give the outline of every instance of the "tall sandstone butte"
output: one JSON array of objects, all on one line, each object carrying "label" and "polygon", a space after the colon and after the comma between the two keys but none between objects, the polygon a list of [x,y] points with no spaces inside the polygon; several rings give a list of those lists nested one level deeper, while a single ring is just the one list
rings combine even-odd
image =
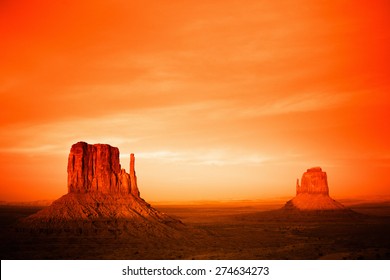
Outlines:
[{"label": "tall sandstone butte", "polygon": [[119,160],[119,149],[106,144],[97,144],[91,145],[84,142],[78,142],[71,147],[68,159],[68,193],[55,201],[51,205],[28,217],[24,220],[21,228],[26,228],[40,232],[50,232],[95,233],[101,231],[107,231],[134,236],[174,236],[183,225],[179,220],[174,219],[155,209],[141,198],[137,183],[137,178],[135,172],[135,159],[134,154],[130,154],[130,169],[129,173],[122,169]]},{"label": "tall sandstone butte", "polygon": [[68,193],[81,193],[98,192],[106,194],[110,193],[119,194],[131,194],[139,198],[139,192],[134,168],[135,160],[133,153],[130,157],[130,174],[126,173],[125,169],[121,169],[119,161],[119,149],[106,144],[97,144],[91,145],[84,142],[79,142],[72,145],[68,159]]},{"label": "tall sandstone butte", "polygon": [[326,172],[323,172],[320,167],[315,167],[307,169],[302,175],[301,184],[299,184],[299,179],[297,179],[296,188],[296,196],[285,204],[285,209],[308,210],[344,210],[345,208],[342,204],[332,199],[329,195],[329,190],[327,176]]}]

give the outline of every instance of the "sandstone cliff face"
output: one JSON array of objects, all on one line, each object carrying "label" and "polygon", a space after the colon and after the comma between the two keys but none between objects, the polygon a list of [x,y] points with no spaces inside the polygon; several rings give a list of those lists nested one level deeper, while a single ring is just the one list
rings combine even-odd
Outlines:
[{"label": "sandstone cliff face", "polygon": [[296,187],[296,195],[294,198],[287,202],[284,208],[286,209],[305,210],[345,210],[344,206],[338,202],[332,199],[329,195],[329,190],[326,171],[324,173],[320,167],[314,167],[306,170],[303,175],[301,181],[301,185],[299,184],[299,180],[297,180]]},{"label": "sandstone cliff face", "polygon": [[121,168],[119,161],[119,149],[106,144],[99,144],[91,145],[84,142],[78,142],[71,147],[70,153],[68,159],[68,193],[82,193],[97,192],[106,194],[111,193],[130,194],[139,197],[139,193],[134,168],[134,154],[131,155],[130,174]]}]

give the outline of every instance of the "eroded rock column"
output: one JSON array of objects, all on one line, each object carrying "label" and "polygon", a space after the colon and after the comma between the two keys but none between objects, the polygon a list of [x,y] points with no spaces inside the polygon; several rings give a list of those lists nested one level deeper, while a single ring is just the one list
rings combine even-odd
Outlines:
[{"label": "eroded rock column", "polygon": [[133,153],[131,154],[130,155],[130,173],[129,171],[130,176],[131,192],[134,196],[139,197],[139,192],[137,184],[137,179],[135,171],[135,158]]}]

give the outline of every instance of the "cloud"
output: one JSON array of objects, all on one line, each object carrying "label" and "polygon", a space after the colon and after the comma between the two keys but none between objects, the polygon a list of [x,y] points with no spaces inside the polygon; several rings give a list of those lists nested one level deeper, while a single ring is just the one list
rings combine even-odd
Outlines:
[{"label": "cloud", "polygon": [[272,115],[276,115],[292,113],[313,111],[332,108],[333,107],[340,106],[349,99],[349,94],[321,93],[305,93],[289,96],[283,97],[278,99],[266,102],[258,106],[254,107],[250,107],[242,111],[240,114],[245,117],[250,117]]},{"label": "cloud", "polygon": [[[349,94],[337,94],[324,93],[310,94],[306,93],[276,98],[263,95],[256,100],[252,100],[252,105],[248,105],[249,101],[242,101],[234,99],[208,99],[198,102],[169,105],[161,105],[157,107],[121,111],[96,117],[82,118],[78,117],[33,125],[32,124],[8,126],[0,131],[0,144],[2,152],[19,153],[55,153],[67,151],[72,143],[79,141],[85,141],[91,143],[109,143],[115,146],[128,148],[133,147],[145,158],[159,157],[170,161],[183,161],[183,158],[192,158],[192,164],[204,164],[225,165],[230,163],[218,151],[218,146],[238,146],[242,144],[239,137],[247,137],[254,125],[246,127],[249,119],[265,116],[314,111],[339,106],[348,100]],[[195,155],[178,155],[176,149],[203,147],[206,143],[212,149],[217,149],[216,153],[198,160]],[[241,161],[255,164],[263,162],[264,158],[260,156],[244,156]],[[228,142],[228,138],[236,138],[237,143]],[[152,151],[158,147],[158,151],[150,152],[146,151]]]},{"label": "cloud", "polygon": [[20,147],[22,146],[4,148],[0,148],[0,152],[3,153],[7,153],[26,154],[34,155],[37,154],[59,154],[61,153],[58,145],[36,145],[34,146],[30,146]]},{"label": "cloud", "polygon": [[155,151],[143,152],[137,153],[137,158],[151,160],[159,160],[165,162],[178,163],[192,165],[209,165],[218,166],[241,165],[259,165],[271,160],[272,158],[268,156],[263,156],[255,154],[241,154],[238,152],[230,152],[226,150],[218,149],[210,149],[208,150],[196,151],[192,152],[160,150]]}]

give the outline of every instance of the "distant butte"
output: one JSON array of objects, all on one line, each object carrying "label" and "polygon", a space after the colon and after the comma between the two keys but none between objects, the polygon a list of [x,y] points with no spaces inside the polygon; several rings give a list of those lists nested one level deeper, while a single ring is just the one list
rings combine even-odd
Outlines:
[{"label": "distant butte", "polygon": [[324,173],[320,167],[314,167],[308,169],[303,173],[300,186],[299,179],[297,179],[296,188],[296,196],[285,204],[284,209],[307,210],[347,210],[344,206],[338,202],[332,199],[329,195],[329,190],[326,171]]},{"label": "distant butte", "polygon": [[78,142],[72,146],[69,154],[67,171],[68,175],[68,193],[55,201],[51,205],[28,217],[23,222],[21,228],[46,233],[56,232],[99,233],[103,231],[119,234],[129,234],[133,236],[172,236],[174,231],[184,226],[181,222],[155,209],[140,197],[135,170],[135,159],[134,154],[130,154],[130,166],[129,173],[122,169],[119,160],[119,149],[106,144],[88,144],[84,142]]}]

